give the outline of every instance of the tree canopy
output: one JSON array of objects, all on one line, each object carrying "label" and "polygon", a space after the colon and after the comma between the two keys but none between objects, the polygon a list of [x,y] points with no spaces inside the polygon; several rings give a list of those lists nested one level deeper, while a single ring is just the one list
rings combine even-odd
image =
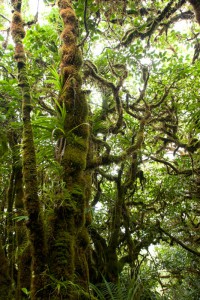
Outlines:
[{"label": "tree canopy", "polygon": [[0,3],[0,127],[0,300],[39,299],[91,299],[147,300],[152,299],[198,299],[200,295],[199,281],[200,277],[199,259],[200,255],[200,111],[199,81],[200,65],[200,4],[198,0],[146,0],[142,1],[120,0],[43,0],[34,1],[22,0],[4,1]]}]

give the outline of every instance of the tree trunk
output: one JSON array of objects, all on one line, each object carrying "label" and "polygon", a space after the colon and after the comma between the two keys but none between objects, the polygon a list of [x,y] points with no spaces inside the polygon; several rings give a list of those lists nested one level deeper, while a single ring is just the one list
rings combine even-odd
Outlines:
[{"label": "tree trunk", "polygon": [[200,1],[198,0],[189,0],[190,3],[193,7],[196,17],[198,23],[200,24]]},{"label": "tree trunk", "polygon": [[23,133],[23,150],[22,154],[23,166],[23,178],[25,186],[24,204],[27,211],[29,220],[28,219],[27,225],[30,234],[29,237],[31,243],[32,261],[32,273],[33,275],[31,279],[31,299],[45,299],[45,277],[44,275],[46,267],[45,260],[46,252],[43,223],[39,200],[38,193],[36,167],[36,162],[32,128],[30,115],[31,109],[31,102],[30,89],[26,69],[26,59],[22,40],[24,39],[25,33],[23,25],[23,21],[21,15],[21,7],[22,1],[18,0],[12,0],[13,9],[13,13],[11,25],[11,32],[15,45],[15,58],[17,62],[18,74],[18,85],[21,87],[22,97]]},{"label": "tree trunk", "polygon": [[1,265],[0,272],[0,299],[5,300],[9,300],[13,297],[11,297],[12,285],[11,279],[9,275],[9,268],[7,260],[2,246],[1,239],[0,237],[0,267]]},{"label": "tree trunk", "polygon": [[[89,281],[86,255],[89,242],[89,236],[85,224],[86,205],[87,206],[85,171],[88,146],[89,126],[87,122],[88,114],[88,108],[84,93],[81,89],[82,79],[81,80],[80,70],[82,63],[82,55],[79,46],[77,45],[78,31],[78,22],[70,0],[62,0],[58,2],[60,15],[63,20],[64,26],[61,38],[63,43],[61,49],[62,56],[60,68],[61,72],[62,89],[59,96],[59,110],[63,109],[66,113],[66,118],[64,122],[63,135],[58,142],[57,149],[57,156],[63,168],[63,174],[62,178],[64,187],[56,197],[57,204],[54,210],[54,214],[50,219],[51,233],[49,237],[50,253],[51,253],[50,264],[50,270],[55,278],[66,282],[66,291],[61,291],[63,299],[76,299],[79,297],[82,299],[90,299],[88,285]],[[79,290],[70,283],[78,283],[80,287]]]}]

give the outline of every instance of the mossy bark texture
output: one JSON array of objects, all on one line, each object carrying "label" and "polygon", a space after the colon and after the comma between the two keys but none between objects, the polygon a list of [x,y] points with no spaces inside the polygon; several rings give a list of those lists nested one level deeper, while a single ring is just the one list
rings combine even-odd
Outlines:
[{"label": "mossy bark texture", "polygon": [[41,212],[38,195],[35,152],[31,122],[30,114],[31,110],[31,100],[30,91],[26,69],[26,59],[23,44],[23,39],[25,35],[21,13],[21,7],[22,1],[18,0],[12,0],[13,12],[11,27],[11,32],[15,45],[15,60],[17,61],[18,73],[18,85],[21,87],[22,97],[23,132],[23,150],[22,154],[23,164],[23,178],[25,186],[24,204],[28,214],[29,221],[27,222],[27,226],[29,229],[29,238],[31,243],[32,265],[31,292],[31,299],[45,299],[44,290],[45,283],[44,282],[45,260],[45,242],[42,217]]},{"label": "mossy bark texture", "polygon": [[5,256],[1,241],[1,237],[0,240],[0,278],[0,300],[10,300],[12,299],[11,295],[12,287],[12,283],[11,279],[9,275],[9,269],[8,262]]},{"label": "mossy bark texture", "polygon": [[18,269],[17,286],[15,296],[15,300],[20,300],[22,299],[24,295],[22,291],[23,287],[24,288],[28,291],[32,290],[31,289],[31,263],[32,259],[31,254],[31,247],[29,243],[24,249],[22,253],[18,258]]},{"label": "mossy bark texture", "polygon": [[[14,221],[14,216],[22,215],[24,205],[23,204],[24,193],[23,192],[23,183],[22,166],[20,154],[19,149],[19,144],[21,141],[21,135],[13,129],[9,129],[7,133],[8,140],[12,155],[12,167],[8,189],[7,194],[7,210],[8,214],[7,225],[6,227],[8,231],[7,234],[7,255],[9,259],[9,274],[12,280],[16,280],[16,275],[19,277],[21,270],[18,264],[18,271],[16,273],[16,266],[20,261],[19,254],[23,243],[26,238],[26,229],[23,221],[17,222]],[[19,283],[20,283],[19,278],[17,280],[18,283],[17,288],[19,292],[21,289]],[[16,300],[22,298],[17,296],[19,294],[17,291],[16,296]],[[14,229],[16,234],[14,236],[13,234]]]},{"label": "mossy bark texture", "polygon": [[[86,202],[87,204],[85,174],[86,160],[88,149],[88,145],[89,127],[87,123],[88,113],[87,103],[84,94],[81,89],[82,82],[80,73],[80,69],[82,64],[82,54],[77,42],[78,36],[78,21],[72,6],[72,1],[66,0],[60,0],[58,3],[60,15],[63,21],[64,27],[61,36],[62,43],[61,54],[62,55],[60,69],[63,85],[61,92],[60,90],[59,101],[60,107],[66,110],[66,119],[64,125],[64,131],[65,133],[60,141],[63,144],[62,155],[59,160],[63,168],[63,174],[62,178],[65,187],[60,196],[60,201],[54,210],[54,214],[49,221],[51,228],[51,236],[49,236],[50,254],[51,252],[50,265],[50,271],[57,280],[61,280],[66,282],[67,286],[66,292],[62,293],[62,299],[91,299],[88,290],[88,269],[86,255],[89,242],[89,236],[85,224]],[[73,284],[77,284],[82,287],[79,289]]]},{"label": "mossy bark texture", "polygon": [[193,7],[195,14],[197,22],[200,24],[200,1],[198,0],[189,0],[190,3]]}]

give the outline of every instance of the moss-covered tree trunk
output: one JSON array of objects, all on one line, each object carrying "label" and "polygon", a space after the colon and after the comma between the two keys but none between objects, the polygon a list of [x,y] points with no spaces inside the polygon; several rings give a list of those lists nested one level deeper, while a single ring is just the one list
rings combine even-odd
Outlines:
[{"label": "moss-covered tree trunk", "polygon": [[[89,242],[89,236],[85,224],[85,218],[87,202],[87,192],[85,172],[86,160],[88,149],[89,126],[87,122],[88,114],[88,108],[84,93],[81,89],[82,81],[80,73],[80,69],[82,64],[82,56],[80,48],[78,45],[78,22],[72,6],[72,1],[66,0],[58,1],[60,15],[63,21],[64,27],[61,35],[62,43],[61,51],[62,55],[60,69],[63,85],[59,97],[59,104],[61,108],[66,110],[66,117],[64,125],[64,132],[63,137],[59,140],[58,145],[59,152],[57,156],[63,168],[62,178],[64,187],[60,193],[55,197],[56,205],[54,210],[54,214],[50,219],[51,232],[49,239],[50,250],[51,255],[50,262],[50,271],[57,280],[61,280],[65,282],[66,291],[61,291],[63,299],[90,299],[88,288],[88,269],[86,255],[87,249]],[[73,284],[78,284],[82,287],[78,289]],[[57,292],[57,299],[59,299],[59,292]]]},{"label": "moss-covered tree trunk", "polygon": [[200,24],[200,1],[198,0],[189,0],[189,3],[192,5],[195,12],[197,22]]},{"label": "moss-covered tree trunk", "polygon": [[11,295],[12,289],[12,283],[11,279],[9,275],[9,268],[7,259],[6,259],[4,251],[2,246],[1,237],[0,238],[0,276],[0,299],[3,300],[10,300],[12,299]]},{"label": "moss-covered tree trunk", "polygon": [[[10,277],[17,282],[17,286],[15,296],[17,300],[22,298],[21,293],[21,288],[25,287],[30,291],[30,263],[29,266],[29,276],[27,276],[26,260],[24,256],[21,255],[23,245],[27,240],[27,231],[25,227],[24,220],[18,220],[14,218],[24,215],[24,206],[23,202],[24,196],[23,183],[22,164],[20,155],[20,151],[19,145],[21,141],[21,134],[14,130],[10,129],[7,134],[8,140],[12,155],[12,167],[8,189],[7,194],[7,207],[8,217],[7,228],[8,232],[7,243],[7,253],[8,251]],[[26,272],[26,277],[21,275]],[[24,285],[29,280],[29,284]],[[29,263],[31,260],[29,257]]]},{"label": "moss-covered tree trunk", "polygon": [[35,151],[33,137],[30,114],[31,112],[31,101],[30,90],[26,68],[26,59],[23,44],[23,39],[25,35],[21,13],[22,0],[12,0],[13,12],[11,27],[11,32],[15,45],[15,58],[17,62],[18,74],[18,85],[21,87],[22,97],[23,133],[23,149],[22,153],[23,165],[23,178],[25,186],[24,204],[28,214],[28,219],[27,226],[29,229],[29,236],[31,244],[32,264],[31,293],[31,299],[45,299],[45,294],[44,290],[45,284],[45,278],[44,274],[46,266],[45,265],[45,242],[42,217],[38,195]]}]

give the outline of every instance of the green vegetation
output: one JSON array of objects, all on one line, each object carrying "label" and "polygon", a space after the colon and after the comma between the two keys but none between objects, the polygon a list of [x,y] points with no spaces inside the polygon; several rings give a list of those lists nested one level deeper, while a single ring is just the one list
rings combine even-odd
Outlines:
[{"label": "green vegetation", "polygon": [[200,195],[200,107],[199,84],[200,62],[200,6],[198,1],[170,0],[163,1],[79,0],[39,1],[39,6],[28,0],[4,0],[0,7],[0,241],[0,300],[56,300],[60,299],[77,300],[151,300],[195,300],[200,298]]}]

